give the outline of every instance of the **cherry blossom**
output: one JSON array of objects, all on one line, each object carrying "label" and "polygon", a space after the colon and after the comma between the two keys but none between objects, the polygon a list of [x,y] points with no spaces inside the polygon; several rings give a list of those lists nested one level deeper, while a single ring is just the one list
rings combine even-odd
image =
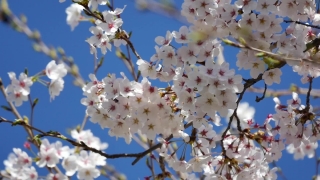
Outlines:
[{"label": "cherry blossom", "polygon": [[107,2],[107,0],[90,0],[88,4],[89,8],[91,6],[93,10],[96,10],[99,4],[100,5],[105,5]]},{"label": "cherry blossom", "polygon": [[167,37],[164,37],[160,36],[156,37],[155,41],[158,45],[163,46],[169,45],[172,40],[173,36],[173,34],[169,31],[167,31],[166,36]]},{"label": "cherry blossom", "polygon": [[46,75],[47,75],[49,79],[54,80],[61,78],[62,78],[67,74],[67,70],[64,64],[58,64],[58,66],[54,60],[53,60],[49,62],[46,67]]},{"label": "cherry blossom", "polygon": [[175,31],[172,32],[173,36],[174,37],[176,42],[179,43],[188,43],[189,41],[188,37],[189,33],[189,31],[188,27],[184,26],[182,26],[181,28],[180,26],[179,32]]},{"label": "cherry blossom", "polygon": [[105,22],[104,22],[100,20],[96,20],[96,25],[100,27],[104,30],[105,34],[110,35],[114,35],[118,28],[122,26],[123,22],[121,18],[114,18],[115,16],[108,11],[105,11],[102,13],[104,18]]},{"label": "cherry blossom", "polygon": [[66,9],[67,17],[67,24],[71,26],[71,27],[72,32],[77,25],[78,27],[79,21],[83,18],[81,14],[81,13],[83,9],[84,8],[80,5],[75,3],[71,5],[69,5],[71,6]]},{"label": "cherry blossom", "polygon": [[57,78],[59,79],[52,80],[49,86],[49,92],[51,101],[52,100],[56,97],[54,96],[59,96],[61,91],[63,90],[64,84],[64,80],[61,78]]},{"label": "cherry blossom", "polygon": [[275,83],[279,84],[281,80],[280,77],[282,74],[281,70],[279,68],[275,68],[275,69],[268,70],[265,72],[264,73],[262,77],[267,85],[273,85],[271,84]]},{"label": "cherry blossom", "polygon": [[7,97],[7,101],[9,102],[13,102],[17,107],[21,106],[23,101],[28,101],[28,96],[22,94],[22,92],[17,91],[19,90],[13,89],[9,87],[9,88],[6,89],[6,93],[10,94]]}]

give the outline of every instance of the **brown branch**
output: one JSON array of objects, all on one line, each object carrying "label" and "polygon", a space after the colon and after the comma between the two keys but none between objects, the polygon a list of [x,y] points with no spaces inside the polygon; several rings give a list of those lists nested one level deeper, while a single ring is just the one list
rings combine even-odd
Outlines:
[{"label": "brown branch", "polygon": [[111,159],[119,158],[124,157],[138,157],[142,155],[144,153],[135,153],[129,154],[125,153],[119,154],[107,154],[101,151],[91,147],[87,146],[84,142],[80,141],[80,143],[77,142],[73,140],[69,139],[63,135],[58,132],[54,131],[45,132],[33,126],[31,126],[24,121],[22,120],[10,121],[2,117],[0,117],[0,123],[8,123],[12,125],[13,126],[22,126],[29,129],[33,129],[35,131],[40,133],[33,138],[35,140],[39,138],[46,137],[52,137],[60,139],[66,141],[75,146],[83,148],[85,150],[91,151],[101,155],[102,156]]},{"label": "brown branch", "polygon": [[134,65],[133,65],[130,53],[130,50],[127,44],[126,46],[127,52],[129,61],[128,61],[130,65],[131,71],[133,77],[136,82],[138,81],[138,77],[137,77],[135,72]]},{"label": "brown branch", "polygon": [[320,27],[315,25],[309,24],[299,21],[288,20],[284,20],[283,22],[288,23],[294,23],[302,25],[309,27],[315,28],[316,29],[320,29]]},{"label": "brown branch", "polygon": [[256,96],[256,100],[254,101],[259,102],[265,98],[266,90],[267,90],[267,86],[265,83],[265,85],[262,97],[260,97]]},{"label": "brown branch", "polygon": [[312,89],[313,77],[309,77],[309,87],[306,98],[306,107],[305,108],[306,112],[309,112],[310,106],[310,93]]},{"label": "brown branch", "polygon": [[[245,91],[253,85],[261,80],[262,80],[262,78],[263,74],[260,74],[257,78],[253,78],[251,79],[245,80],[244,88],[242,92],[240,94],[239,92],[239,97],[236,103],[237,105],[236,109],[234,110],[232,115],[230,116],[228,125],[226,129],[222,134],[221,136],[222,138],[220,142],[221,142],[221,145],[224,156],[226,152],[226,150],[224,149],[223,142],[223,141],[227,133],[227,132],[231,127],[231,126],[234,116],[237,120],[237,128],[240,134],[241,131],[242,133],[240,122],[240,120],[237,115],[237,110],[238,106],[244,95]],[[282,62],[275,67],[273,68],[282,68],[286,63],[284,62]],[[269,69],[270,68],[266,69],[269,70]]]},{"label": "brown branch", "polygon": [[133,78],[136,82],[138,81],[138,77],[135,72],[134,69],[134,65],[133,65],[130,55],[129,46],[128,44],[126,45],[127,49],[128,57],[123,53],[119,47],[117,47],[116,54],[119,58],[120,59],[121,59],[128,69],[131,74]]},{"label": "brown branch", "polygon": [[[8,123],[12,125],[13,126],[22,126],[26,128],[31,129],[39,133],[39,134],[34,137],[33,140],[36,141],[43,137],[52,137],[60,139],[68,142],[73,145],[73,146],[82,148],[82,149],[90,151],[98,154],[109,159],[124,158],[132,157],[137,158],[133,161],[132,165],[136,164],[137,162],[145,156],[150,153],[154,150],[161,147],[162,143],[159,143],[151,147],[145,151],[140,153],[127,153],[111,154],[107,154],[101,151],[91,147],[87,146],[84,142],[80,141],[80,143],[77,142],[73,140],[69,139],[60,133],[55,131],[53,131],[45,132],[33,126],[31,126],[24,121],[22,120],[11,121],[6,119],[2,117],[0,117],[0,123]],[[192,123],[192,122],[185,124],[185,128],[191,127]],[[166,140],[168,141],[173,138],[173,137],[172,133]]]}]

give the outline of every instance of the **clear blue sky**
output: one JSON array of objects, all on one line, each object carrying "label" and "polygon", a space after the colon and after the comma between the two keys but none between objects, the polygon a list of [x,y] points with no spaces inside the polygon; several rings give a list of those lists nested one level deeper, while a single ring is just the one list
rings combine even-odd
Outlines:
[{"label": "clear blue sky", "polygon": [[[80,68],[80,72],[84,78],[88,80],[88,74],[93,72],[93,58],[89,51],[89,46],[84,40],[92,35],[89,31],[90,24],[86,22],[81,23],[72,33],[70,28],[66,23],[66,16],[65,9],[69,6],[69,2],[61,4],[57,0],[49,1],[38,1],[27,0],[23,1],[9,1],[9,5],[11,9],[16,15],[25,14],[28,19],[28,24],[31,29],[36,29],[40,31],[42,39],[47,45],[56,47],[60,46],[63,47],[67,55],[72,56]],[[67,128],[71,128],[81,124],[85,111],[85,107],[80,104],[80,99],[83,97],[81,89],[71,84],[73,79],[70,75],[65,78],[65,87],[62,93],[51,102],[47,88],[38,83],[33,85],[31,91],[31,98],[39,98],[39,102],[35,109],[34,120],[34,126],[46,131],[55,130],[67,135]],[[175,30],[178,31],[183,24],[173,19],[168,18],[149,12],[141,12],[136,9],[133,1],[127,0],[114,1],[116,7],[122,8],[126,4],[127,6],[122,16],[124,23],[123,27],[127,32],[132,31],[132,42],[143,59],[148,60],[155,52],[154,47],[156,44],[153,39],[159,35],[164,36],[167,30],[171,31]],[[43,70],[47,64],[51,59],[44,55],[33,50],[31,41],[23,34],[14,31],[6,25],[0,24],[1,43],[0,66],[0,75],[6,86],[10,82],[8,77],[7,72],[12,71],[18,75],[27,67],[31,75]],[[315,174],[316,166],[316,159],[306,159],[294,162],[293,156],[284,152],[283,157],[277,164],[282,168],[285,175],[289,180],[310,179]],[[22,148],[25,141],[26,134],[23,128],[19,127],[11,127],[7,124],[0,124],[0,169],[4,168],[2,161],[6,159],[11,152],[13,147]],[[145,150],[134,142],[130,145],[126,145],[123,139],[117,140],[108,136],[108,130],[103,130],[97,125],[88,122],[85,129],[90,128],[96,136],[100,137],[102,141],[110,143],[106,153],[131,153],[140,152]],[[120,172],[125,173],[128,179],[140,179],[151,174],[145,165],[145,159],[141,161],[134,166],[130,166],[133,159],[108,159],[107,163],[115,166]],[[261,123],[269,113],[274,113],[274,104],[271,98],[267,98],[259,103],[254,102],[255,94],[251,93],[246,93],[243,101],[247,101],[256,108],[255,120]],[[122,61],[115,57],[113,52],[107,53],[103,67],[99,71],[97,75],[98,79],[101,79],[109,73],[115,73],[119,77],[121,70],[131,77]],[[274,85],[270,87],[274,89],[280,88],[284,89],[289,87],[291,83],[301,85],[299,76],[293,73],[291,67],[285,67],[283,73],[281,85]],[[227,47],[225,53],[226,60],[235,68],[236,56],[238,50]],[[30,107],[28,103],[24,103],[18,110],[23,115],[30,116]],[[14,119],[13,115],[0,108],[0,115],[8,119]],[[243,70],[239,72],[246,78],[248,78],[249,73]],[[4,98],[0,95],[0,105],[6,105]],[[315,88],[320,87],[318,78],[314,84]],[[280,99],[284,102],[292,96],[288,96]],[[319,100],[312,100],[311,102],[319,105]],[[47,172],[42,170],[40,175],[47,175]],[[301,96],[303,102],[305,102],[304,96]],[[306,84],[301,87],[307,87]]]}]

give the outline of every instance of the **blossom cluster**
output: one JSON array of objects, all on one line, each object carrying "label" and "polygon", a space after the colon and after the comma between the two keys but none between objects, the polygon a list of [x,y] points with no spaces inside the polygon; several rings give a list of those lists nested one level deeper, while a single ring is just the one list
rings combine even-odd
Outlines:
[{"label": "blossom cluster", "polygon": [[67,69],[65,65],[63,64],[58,64],[58,66],[54,60],[51,60],[46,67],[46,71],[45,71],[47,76],[51,81],[49,85],[49,90],[50,98],[53,99],[54,99],[55,96],[58,96],[63,89],[64,85],[64,80],[62,79],[67,73]]},{"label": "blossom cluster", "polygon": [[[13,72],[9,72],[8,74],[11,80],[11,83],[6,87],[5,91],[8,95],[7,97],[7,101],[15,104],[17,107],[22,105],[23,101],[28,101],[28,96],[30,93],[30,88],[35,81],[38,81],[48,87],[50,96],[50,99],[54,99],[55,96],[58,96],[63,89],[64,85],[64,80],[62,79],[67,73],[67,69],[65,65],[63,64],[58,64],[58,66],[54,60],[51,60],[47,65],[45,71],[45,73],[42,72],[30,77],[25,73],[24,72],[20,74],[19,79],[16,78],[16,74]],[[41,79],[40,78],[43,74],[47,75],[47,76],[51,81],[52,82],[48,83]]]},{"label": "blossom cluster", "polygon": [[[46,180],[67,180],[77,172],[77,179],[85,179],[87,180],[96,178],[101,175],[98,167],[106,165],[106,158],[93,152],[88,152],[83,150],[79,147],[69,148],[69,146],[63,146],[61,141],[57,141],[54,143],[50,143],[48,139],[42,139],[39,151],[36,157],[32,158],[25,152],[18,148],[14,148],[12,153],[9,155],[8,159],[4,161],[5,166],[5,170],[1,172],[2,176],[9,179],[26,180],[36,180],[40,178],[35,168],[32,164],[34,160],[39,168],[48,167],[54,170],[46,176]],[[105,143],[102,143],[99,138],[94,136],[90,130],[84,130],[79,132],[75,130],[71,130],[71,135],[73,138],[84,143],[88,146],[100,150],[105,150],[109,146]],[[65,173],[59,172],[55,169],[60,163],[65,171]],[[31,151],[30,145],[26,147]]]},{"label": "blossom cluster", "polygon": [[[246,89],[241,75],[237,74],[227,61],[220,61],[218,57],[222,53],[221,40],[229,38],[239,42],[245,46],[237,55],[236,65],[239,69],[250,70],[251,80],[262,79],[267,86],[281,82],[281,68],[285,63],[293,67],[293,71],[302,76],[302,83],[308,83],[320,76],[320,68],[315,62],[319,57],[318,47],[306,49],[306,44],[311,43],[318,37],[310,26],[297,23],[290,24],[286,29],[282,29],[281,23],[287,18],[320,24],[319,16],[316,12],[315,2],[311,0],[258,0],[238,0],[233,3],[229,0],[185,0],[182,4],[181,15],[185,17],[191,25],[182,27],[177,31],[167,31],[165,37],[159,36],[155,38],[155,53],[148,61],[138,58],[136,63],[143,80],[131,81],[123,72],[118,79],[114,73],[100,80],[93,74],[88,75],[91,81],[82,87],[84,97],[80,102],[86,106],[86,112],[92,122],[108,129],[110,136],[122,137],[129,144],[134,133],[143,133],[149,140],[156,141],[162,144],[159,155],[163,157],[171,168],[181,173],[181,177],[188,179],[197,179],[192,172],[203,172],[206,180],[223,179],[277,179],[276,168],[269,169],[269,163],[280,159],[285,149],[294,154],[294,159],[301,159],[305,156],[313,157],[319,138],[319,122],[309,102],[303,105],[297,94],[293,92],[293,98],[284,105],[276,98],[275,114],[269,115],[263,123],[253,122],[252,115],[248,115],[240,108],[242,96]],[[96,48],[101,48],[102,55],[111,50],[111,42],[117,47],[127,44],[130,37],[122,28],[123,21],[120,16],[124,9],[116,9],[97,13],[98,5],[106,5],[106,0],[91,0],[85,6],[78,1],[67,8],[67,22],[73,30],[84,17],[80,13],[85,12],[94,18],[94,25],[89,30],[93,35],[85,41],[90,44],[92,53],[97,56]],[[50,144],[47,140],[43,140],[41,145],[37,163],[39,167],[55,167],[61,159],[67,176],[71,176],[78,170],[77,178],[84,179],[86,175],[93,179],[100,175],[95,166],[105,165],[105,159],[93,153],[71,151],[60,143]],[[11,155],[5,163],[9,173],[18,179],[37,176],[28,156],[19,149],[14,149],[15,155]],[[18,81],[13,73],[8,73],[12,82],[7,88],[8,100],[18,106],[27,99],[33,79],[22,73]],[[68,71],[63,64],[56,65],[53,60],[46,68],[46,75],[52,80],[49,87],[51,98],[58,95],[63,87],[63,78]],[[185,150],[178,159],[178,152],[170,150],[170,142],[166,139],[171,136],[177,139],[183,139],[182,143],[191,146],[191,156],[185,156]],[[79,134],[73,132],[74,138],[98,149],[104,149],[104,145],[91,135],[81,135],[84,131]],[[273,52],[281,55],[288,60],[282,63],[272,57],[257,54],[257,52]],[[220,135],[214,127],[222,125],[221,118],[229,117],[229,127]],[[150,79],[168,83],[168,87],[162,88],[151,85]],[[311,61],[299,61],[306,58]],[[232,122],[233,128],[229,129]],[[66,175],[61,175],[61,180]]]},{"label": "blossom cluster", "polygon": [[30,93],[30,87],[33,83],[30,77],[26,77],[28,76],[24,73],[21,73],[18,80],[17,78],[16,80],[16,74],[13,72],[9,72],[8,74],[11,80],[11,84],[7,86],[7,87],[5,90],[8,95],[7,98],[8,101],[14,103],[16,107],[17,106],[21,106],[23,102],[28,100],[28,96]]},{"label": "blossom cluster", "polygon": [[[242,41],[247,47],[257,47],[262,50],[269,51],[275,51],[289,57],[289,53],[296,58],[314,59],[319,54],[309,51],[305,51],[305,45],[316,37],[310,27],[297,24],[292,24],[283,31],[281,25],[285,17],[296,18],[314,21],[315,8],[314,1],[292,2],[238,0],[233,4],[229,1],[190,0],[183,3],[181,13],[192,24],[190,27],[182,26],[179,31],[167,32],[165,37],[156,37],[156,54],[151,57],[150,62],[140,59],[136,62],[143,78],[141,82],[129,82],[125,76],[117,80],[113,74],[99,81],[91,74],[91,82],[83,90],[86,98],[82,100],[92,121],[104,128],[109,128],[109,135],[125,137],[128,144],[131,134],[139,130],[153,141],[157,134],[167,137],[171,134],[176,138],[182,138],[186,144],[190,144],[192,148],[192,158],[188,161],[184,158],[177,158],[175,153],[168,153],[168,143],[163,138],[157,139],[163,144],[160,155],[166,159],[170,167],[177,171],[185,173],[196,172],[204,172],[207,179],[223,178],[228,179],[276,179],[275,169],[269,169],[268,163],[279,160],[286,145],[289,152],[301,153],[299,157],[306,155],[312,158],[317,139],[309,140],[313,131],[315,137],[319,134],[307,121],[312,124],[316,121],[311,114],[302,123],[300,118],[306,116],[302,110],[307,107],[300,104],[293,112],[290,104],[282,113],[300,112],[290,116],[286,121],[278,120],[278,114],[268,117],[263,125],[255,124],[249,119],[240,119],[239,135],[235,135],[228,130],[223,138],[213,130],[212,122],[216,125],[220,125],[220,117],[226,117],[229,111],[235,110],[239,104],[237,94],[243,91],[242,77],[229,68],[229,63],[216,61],[220,45],[219,39],[227,38],[231,36]],[[237,56],[236,65],[241,69],[250,70],[251,78],[257,78],[260,74],[266,85],[270,85],[281,82],[282,70],[274,64],[270,64],[266,58],[257,56],[255,51],[248,49],[242,49]],[[302,82],[308,82],[307,79],[319,77],[320,73],[319,66],[314,66],[312,62],[287,60],[287,63],[292,66],[294,71],[302,75]],[[167,88],[161,89],[152,86],[146,78],[158,80],[172,84]],[[218,156],[211,155],[213,149],[222,138],[223,153]],[[183,121],[191,122],[195,134],[188,134],[182,125]],[[172,47],[173,39],[181,47]],[[309,134],[303,135],[304,129],[308,127]],[[271,120],[276,122],[274,128],[270,124]],[[304,137],[304,143],[298,143]],[[298,97],[294,94],[293,102]],[[158,104],[162,99],[165,103]]]},{"label": "blossom cluster", "polygon": [[[123,45],[127,44],[126,41],[119,38],[120,35],[116,33],[123,23],[122,18],[121,20],[120,15],[123,11],[125,7],[123,9],[117,8],[112,11],[106,11],[102,12],[102,17],[94,21],[96,26],[89,27],[90,32],[94,35],[86,40],[92,48],[92,53],[96,54],[96,48],[100,48],[103,55],[107,53],[107,49],[111,52],[111,46],[110,42],[112,41],[116,47],[119,47],[122,43]],[[71,26],[72,30],[78,25],[80,20],[84,18],[81,14],[84,8],[80,5],[75,3],[70,6],[70,7],[66,9],[67,17],[67,23]],[[99,5],[105,5],[107,2],[107,0],[101,0],[99,1],[90,1],[88,5],[92,10],[96,10]],[[128,37],[127,33],[123,30],[124,36]]]},{"label": "blossom cluster", "polygon": [[[277,97],[274,100],[276,104],[276,114],[273,115],[272,118],[275,122],[275,127],[269,130],[269,134],[272,134],[273,137],[279,135],[279,140],[284,140],[287,145],[287,149],[289,153],[294,154],[294,159],[303,159],[305,155],[311,158],[315,156],[315,150],[318,146],[317,140],[320,140],[319,128],[320,126],[319,119],[315,119],[315,114],[311,105],[310,104],[309,111],[304,112],[306,106],[301,104],[301,100],[294,91],[292,99],[287,101],[287,105],[283,105]],[[283,144],[281,148],[284,148]]]}]

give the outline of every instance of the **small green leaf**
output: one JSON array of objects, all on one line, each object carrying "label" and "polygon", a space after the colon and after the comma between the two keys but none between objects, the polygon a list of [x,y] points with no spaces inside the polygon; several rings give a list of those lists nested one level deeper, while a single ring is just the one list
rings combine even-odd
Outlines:
[{"label": "small green leaf", "polygon": [[62,47],[58,47],[57,50],[58,53],[62,55],[66,54],[65,53],[64,49]]},{"label": "small green leaf", "polygon": [[12,126],[21,125],[25,124],[25,122],[23,120],[19,119],[15,121],[12,123]]},{"label": "small green leaf", "polygon": [[149,158],[146,158],[146,165],[149,166],[150,166]]},{"label": "small green leaf", "polygon": [[298,92],[298,88],[297,85],[293,84],[291,84],[289,90],[292,92]]},{"label": "small green leaf", "polygon": [[267,64],[269,69],[273,69],[274,68],[282,62],[280,61],[279,61],[270,57],[265,56],[264,58],[263,56],[263,61]]},{"label": "small green leaf", "polygon": [[228,45],[233,45],[235,43],[227,39],[222,39],[223,42]]},{"label": "small green leaf", "polygon": [[89,0],[82,0],[81,3],[81,5],[88,6]]},{"label": "small green leaf", "polygon": [[77,65],[75,64],[74,63],[71,67],[71,74],[76,75],[74,76],[78,75],[79,71],[79,69]]},{"label": "small green leaf", "polygon": [[315,47],[316,47],[317,49],[320,44],[320,38],[317,38],[315,39],[310,42],[306,44],[306,49],[302,52],[305,52]]},{"label": "small green leaf", "polygon": [[137,76],[138,80],[141,75],[141,72],[142,71],[138,70]]},{"label": "small green leaf", "polygon": [[39,31],[35,30],[34,32],[33,30],[32,38],[38,40],[41,38],[41,35]]},{"label": "small green leaf", "polygon": [[104,61],[104,57],[101,57],[98,63],[98,67],[101,67]]},{"label": "small green leaf", "polygon": [[63,136],[64,135],[59,135],[58,137],[64,140],[67,140],[67,137]]},{"label": "small green leaf", "polygon": [[266,56],[266,54],[262,52],[258,53],[254,56],[258,57],[262,57]]},{"label": "small green leaf", "polygon": [[41,136],[39,134],[35,136],[34,135],[33,140],[37,142],[37,144],[41,145],[41,141],[40,138]]},{"label": "small green leaf", "polygon": [[34,76],[31,78],[32,82],[36,82],[37,81],[39,77],[38,76]]},{"label": "small green leaf", "polygon": [[53,131],[51,130],[47,132],[49,134],[54,135],[58,135],[61,134],[56,131]]},{"label": "small green leaf", "polygon": [[1,108],[3,108],[3,109],[8,111],[11,112],[12,112],[12,109],[9,107],[2,105]]},{"label": "small green leaf", "polygon": [[245,40],[245,38],[239,37],[238,40],[240,43],[240,44],[245,45],[247,44]]},{"label": "small green leaf", "polygon": [[28,70],[29,69],[25,68],[24,72],[28,77]]},{"label": "small green leaf", "polygon": [[121,59],[126,60],[126,55],[122,52],[118,50],[116,52],[116,56],[120,58]]},{"label": "small green leaf", "polygon": [[25,15],[21,14],[20,17],[21,23],[22,21],[25,25],[27,22],[27,17]]},{"label": "small green leaf", "polygon": [[41,49],[40,45],[39,45],[35,43],[33,45],[33,49],[38,52],[42,51],[41,50]]},{"label": "small green leaf", "polygon": [[49,52],[49,55],[51,59],[57,59],[57,53],[55,49],[53,48],[51,48]]},{"label": "small green leaf", "polygon": [[40,100],[37,98],[35,99],[34,100],[32,106],[32,108],[34,108],[38,102]]},{"label": "small green leaf", "polygon": [[33,161],[36,162],[40,161],[40,157],[37,157],[33,158]]}]

